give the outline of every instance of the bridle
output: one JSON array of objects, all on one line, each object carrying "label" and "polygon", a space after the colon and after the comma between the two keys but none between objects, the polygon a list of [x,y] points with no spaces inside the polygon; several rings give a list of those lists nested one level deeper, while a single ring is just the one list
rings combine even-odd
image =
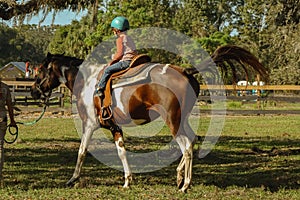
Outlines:
[{"label": "bridle", "polygon": [[[38,84],[36,81],[36,88],[40,93],[46,100],[47,101],[50,97],[52,93],[52,90],[49,84],[49,80],[50,76],[48,72],[49,72],[49,68],[48,66],[46,75]],[[46,92],[44,92],[41,88],[45,81],[48,81],[47,86],[47,87],[51,89],[50,90],[47,95]]]},{"label": "bridle", "polygon": [[[49,76],[48,69],[46,75],[40,82],[35,84],[36,88],[41,94],[44,97],[43,102],[44,105],[43,110],[38,118],[32,121],[28,122],[16,122],[16,124],[27,125],[25,126],[33,125],[38,122],[42,118],[45,113],[46,109],[48,106],[49,100],[52,93],[52,89],[51,88],[47,95],[41,88],[45,81],[49,80],[50,74]],[[5,138],[4,137],[4,141],[8,144],[13,144],[17,139],[19,134],[18,127],[19,126],[13,127],[15,129],[13,132],[12,128],[11,130],[12,126],[8,125],[8,130],[10,134],[10,135],[14,137],[14,139],[10,141]],[[47,86],[50,88],[49,81]]]}]

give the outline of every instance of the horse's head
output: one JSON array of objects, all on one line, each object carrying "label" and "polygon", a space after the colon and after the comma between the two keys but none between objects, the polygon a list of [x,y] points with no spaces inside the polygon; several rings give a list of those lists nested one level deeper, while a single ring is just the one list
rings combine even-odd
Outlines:
[{"label": "horse's head", "polygon": [[52,90],[53,89],[59,86],[61,82],[60,82],[59,78],[62,76],[59,64],[59,58],[63,57],[63,55],[59,54],[55,54],[48,53],[46,58],[43,61],[39,68],[37,76],[36,76],[34,85],[31,88],[31,94],[34,99],[40,99],[42,95],[44,97],[45,97],[49,96]]}]

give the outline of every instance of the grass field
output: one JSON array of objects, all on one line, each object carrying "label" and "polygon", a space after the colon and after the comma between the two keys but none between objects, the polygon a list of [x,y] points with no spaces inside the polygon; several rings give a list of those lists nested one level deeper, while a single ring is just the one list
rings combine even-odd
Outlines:
[{"label": "grass field", "polygon": [[[75,128],[73,118],[44,118],[33,126],[19,126],[19,138],[15,144],[6,145],[4,172],[4,185],[0,190],[0,199],[119,199],[273,199],[300,199],[300,116],[295,115],[285,116],[279,115],[277,116],[227,116],[222,134],[215,147],[209,155],[200,160],[194,157],[193,164],[193,178],[192,185],[186,194],[180,193],[176,187],[176,170],[179,160],[164,168],[154,172],[134,174],[134,178],[130,189],[122,189],[123,173],[104,165],[89,154],[85,161],[81,178],[74,188],[66,188],[65,183],[72,175],[75,166],[80,140]],[[172,141],[167,128],[163,128],[161,132],[151,138],[151,144],[147,143],[148,138],[143,139],[125,135],[125,142],[129,151],[150,151],[163,143]],[[202,116],[197,133],[202,139],[206,133],[210,120],[210,116]],[[200,146],[200,142],[194,146],[195,154]],[[194,123],[199,119],[194,117],[190,120]],[[138,144],[142,148],[135,148]]]},{"label": "grass field", "polygon": [[[260,106],[261,106],[260,109],[265,110],[300,110],[300,103],[297,102],[291,103],[279,101],[261,101]],[[226,104],[227,109],[234,110],[258,110],[258,106],[256,101],[232,101],[228,100]],[[211,109],[214,104],[210,104],[203,102],[197,104],[200,104],[200,109]]]}]

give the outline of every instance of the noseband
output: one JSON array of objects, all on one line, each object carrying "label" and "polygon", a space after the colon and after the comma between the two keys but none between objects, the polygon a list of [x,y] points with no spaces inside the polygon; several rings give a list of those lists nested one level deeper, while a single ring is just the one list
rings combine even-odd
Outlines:
[{"label": "noseband", "polygon": [[[50,88],[49,81],[49,76],[50,78],[48,71],[48,69],[46,75],[40,82],[41,83],[36,83],[36,88],[41,94],[41,95],[47,99],[49,99],[52,93],[52,89]],[[50,89],[49,93],[47,95],[41,88],[41,87],[44,83],[44,82],[48,80],[48,84],[47,85]]]}]

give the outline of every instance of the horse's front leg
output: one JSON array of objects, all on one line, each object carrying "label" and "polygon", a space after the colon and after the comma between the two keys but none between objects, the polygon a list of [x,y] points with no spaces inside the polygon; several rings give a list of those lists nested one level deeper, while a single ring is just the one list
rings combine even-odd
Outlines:
[{"label": "horse's front leg", "polygon": [[88,146],[93,132],[93,131],[89,129],[86,131],[84,131],[81,141],[80,147],[79,148],[77,161],[75,169],[72,178],[65,184],[68,186],[73,186],[75,182],[79,179],[82,167],[87,151]]},{"label": "horse's front leg", "polygon": [[125,178],[125,182],[123,186],[124,188],[128,188],[130,183],[132,180],[132,173],[129,166],[126,155],[126,151],[123,138],[122,130],[118,128],[117,131],[113,130],[112,133],[114,137],[114,139],[117,149],[118,155],[121,160],[123,166]]}]

